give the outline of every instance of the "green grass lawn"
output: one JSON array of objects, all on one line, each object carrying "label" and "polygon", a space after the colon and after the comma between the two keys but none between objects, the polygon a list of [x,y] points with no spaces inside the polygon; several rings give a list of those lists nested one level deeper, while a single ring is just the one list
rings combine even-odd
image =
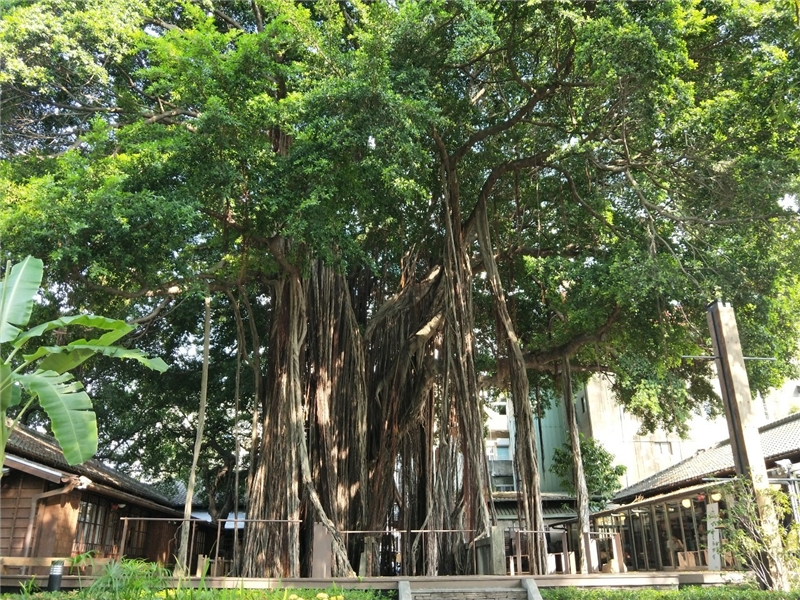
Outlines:
[{"label": "green grass lawn", "polygon": [[677,590],[661,590],[647,589],[621,590],[562,588],[540,589],[543,600],[777,600],[800,599],[800,591],[787,593],[760,591],[751,587],[734,585],[728,585],[719,587],[708,587],[690,586]]},{"label": "green grass lawn", "polygon": [[171,600],[396,600],[396,593],[376,590],[351,590],[331,589],[327,590],[283,589],[270,590],[258,589],[193,589],[189,588],[169,589],[148,589],[123,587],[118,589],[108,589],[101,591],[89,588],[80,591],[58,592],[44,592],[33,590],[27,590],[20,593],[2,595],[2,600],[23,600],[27,599],[48,600],[152,600],[158,599]]},{"label": "green grass lawn", "polygon": [[[3,600],[21,600],[29,598],[44,600],[146,600],[152,599],[197,600],[396,600],[396,592],[388,592],[381,590],[344,590],[340,589],[318,590],[288,589],[271,590],[251,589],[164,589],[160,590],[124,587],[100,591],[90,588],[80,591],[51,593],[31,591],[15,594],[3,594]],[[746,586],[702,587],[691,586],[678,590],[651,590],[647,589],[621,590],[562,588],[540,589],[543,600],[790,600],[800,600],[800,592],[782,593],[760,591]]]}]

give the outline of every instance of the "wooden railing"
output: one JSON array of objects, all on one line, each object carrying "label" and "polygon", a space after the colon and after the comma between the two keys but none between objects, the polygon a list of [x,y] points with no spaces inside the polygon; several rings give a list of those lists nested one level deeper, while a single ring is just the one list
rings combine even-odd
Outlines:
[{"label": "wooden railing", "polygon": [[82,558],[78,560],[68,557],[6,557],[4,556],[0,558],[0,574],[9,575],[8,569],[19,569],[21,574],[26,574],[28,569],[33,568],[50,568],[53,562],[58,561],[62,561],[65,568],[88,569],[88,575],[97,575],[104,569],[106,564],[117,559],[109,558]]}]

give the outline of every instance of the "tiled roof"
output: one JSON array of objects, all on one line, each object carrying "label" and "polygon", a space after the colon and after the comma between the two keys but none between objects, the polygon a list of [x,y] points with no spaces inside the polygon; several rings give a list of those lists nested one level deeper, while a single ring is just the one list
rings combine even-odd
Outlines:
[{"label": "tiled roof", "polygon": [[93,482],[109,486],[132,495],[155,502],[166,507],[171,507],[175,506],[172,501],[152,487],[117,471],[95,459],[90,460],[78,465],[69,465],[65,459],[58,443],[52,436],[45,435],[23,426],[17,425],[11,434],[6,447],[7,452],[60,470],[65,472],[87,477]]},{"label": "tiled roof", "polygon": [[[569,501],[574,500],[574,497],[566,493],[558,492],[541,492],[541,495],[543,503],[561,501]],[[510,501],[517,502],[518,492],[516,491],[505,491],[501,492],[497,491],[492,491],[492,497],[495,502]]]},{"label": "tiled roof", "polygon": [[[577,514],[574,509],[567,506],[562,505],[560,506],[543,506],[542,513],[544,519],[563,519],[573,517]],[[497,515],[500,520],[513,520],[518,518],[518,507],[516,502],[501,501],[503,502],[495,502],[495,510]]]},{"label": "tiled roof", "polygon": [[[705,478],[734,474],[734,461],[729,439],[716,445],[636,483],[622,490],[615,495],[615,501],[625,501],[640,495],[650,496],[675,488],[701,482]],[[800,412],[763,426],[759,429],[762,448],[766,461],[774,461],[795,454],[800,454]]]}]

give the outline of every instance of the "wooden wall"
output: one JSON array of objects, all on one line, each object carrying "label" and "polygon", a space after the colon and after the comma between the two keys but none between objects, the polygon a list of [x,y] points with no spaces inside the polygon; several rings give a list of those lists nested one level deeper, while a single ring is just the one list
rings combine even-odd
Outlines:
[{"label": "wooden wall", "polygon": [[33,555],[40,556],[68,557],[72,555],[74,541],[76,536],[77,522],[80,504],[80,492],[74,491],[69,494],[63,494],[45,499],[40,503],[36,526],[36,542]]},{"label": "wooden wall", "polygon": [[160,521],[153,521],[148,523],[148,542],[145,549],[147,559],[165,565],[174,563],[174,555],[177,554],[177,547],[178,527],[175,523]]},{"label": "wooden wall", "polygon": [[25,539],[31,508],[31,501],[32,497],[45,491],[45,480],[14,470],[12,470],[0,480],[0,555],[4,556],[15,557],[23,556]]},{"label": "wooden wall", "polygon": [[[9,473],[0,479],[0,556],[13,557],[25,557],[24,544],[31,511],[31,502],[33,497],[44,492],[61,486],[57,484],[48,486],[46,480],[12,469]],[[73,545],[76,538],[82,491],[75,490],[68,494],[61,494],[40,500],[31,541],[30,557],[70,557],[73,553]],[[177,552],[178,524],[174,521],[148,521],[144,552],[148,560],[168,565],[174,563],[174,557]],[[217,530],[206,526],[197,528],[194,539],[193,560],[198,552],[209,554]],[[163,518],[168,515],[152,510],[143,510],[142,516]]]}]

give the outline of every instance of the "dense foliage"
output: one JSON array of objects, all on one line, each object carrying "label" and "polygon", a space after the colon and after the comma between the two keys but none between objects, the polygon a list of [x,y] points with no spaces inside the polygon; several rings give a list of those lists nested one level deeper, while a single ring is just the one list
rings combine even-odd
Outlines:
[{"label": "dense foliage", "polygon": [[720,512],[719,528],[721,540],[720,551],[734,558],[738,564],[745,565],[767,589],[773,589],[771,566],[779,562],[784,566],[794,590],[800,583],[800,557],[798,545],[800,541],[800,523],[795,522],[792,511],[792,503],[797,501],[779,489],[770,488],[762,492],[768,496],[774,507],[776,519],[779,524],[777,538],[774,544],[770,544],[770,530],[764,523],[761,510],[754,494],[752,482],[740,477],[725,484],[721,489],[726,500],[725,510]]},{"label": "dense foliage", "polygon": [[[588,438],[580,434],[580,448],[586,477],[586,482],[592,510],[602,510],[611,499],[615,493],[621,489],[620,478],[628,469],[623,465],[614,465],[615,456],[606,450],[601,443],[593,438]],[[560,448],[554,449],[550,471],[558,477],[561,484],[566,491],[574,494],[575,486],[572,465],[572,449],[569,444],[565,444]]]},{"label": "dense foliage", "polygon": [[[48,266],[39,312],[46,318],[67,310],[97,310],[139,326],[136,346],[165,358],[172,369],[157,380],[133,366],[97,364],[80,373],[98,402],[102,457],[155,478],[185,480],[199,394],[201,297],[209,289],[214,294],[208,426],[200,472],[214,514],[226,514],[246,488],[250,518],[305,520],[286,537],[259,525],[247,533],[244,573],[294,575],[307,568],[299,553],[301,534],[317,518],[337,540],[336,573],[346,574],[364,550],[378,571],[378,547],[351,539],[348,549],[336,531],[394,527],[485,531],[490,524],[482,443],[481,387],[510,391],[516,416],[521,515],[533,530],[542,527],[529,377],[553,390],[565,364],[581,377],[596,371],[613,373],[618,399],[650,429],[680,430],[692,412],[719,412],[708,363],[682,357],[709,353],[705,305],[719,296],[735,305],[746,353],[777,360],[748,364],[752,388],[763,392],[794,372],[798,335],[798,189],[797,16],[784,0],[676,0],[585,2],[493,2],[426,0],[379,2],[32,0],[5,0],[0,21],[0,249],[5,257],[41,256]],[[407,574],[468,571],[468,540],[441,539],[403,549]],[[533,570],[544,568],[541,542]]]}]

